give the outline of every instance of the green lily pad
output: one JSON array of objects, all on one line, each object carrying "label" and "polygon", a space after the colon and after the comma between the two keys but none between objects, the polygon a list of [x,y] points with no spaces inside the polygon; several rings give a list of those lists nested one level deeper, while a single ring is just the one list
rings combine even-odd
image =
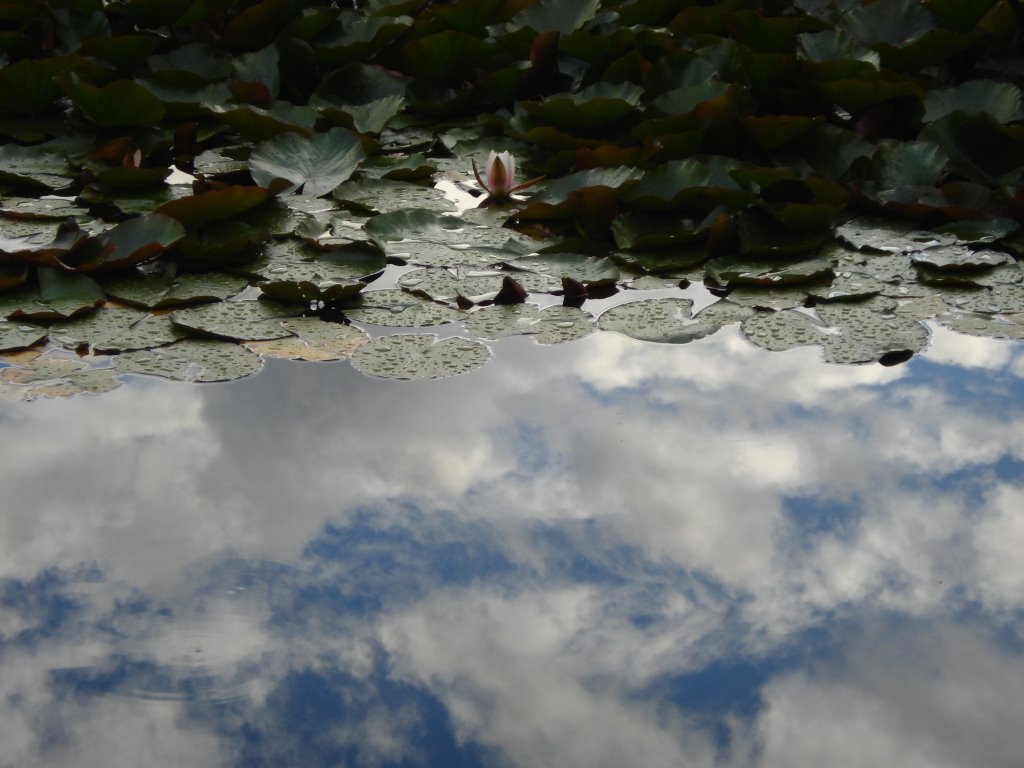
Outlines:
[{"label": "green lily pad", "polygon": [[478,337],[489,341],[513,335],[529,335],[539,344],[548,345],[577,340],[591,334],[595,329],[594,318],[588,313],[574,307],[550,306],[543,309],[533,304],[492,305],[475,311],[465,320],[465,328]]},{"label": "green lily pad", "polygon": [[106,295],[119,301],[151,309],[158,309],[224,300],[240,292],[248,284],[245,278],[221,272],[183,273],[175,277],[165,276],[145,276],[140,274],[104,280],[101,285]]},{"label": "green lily pad", "polygon": [[991,338],[1024,340],[1024,323],[1011,321],[1003,317],[995,317],[991,315],[957,311],[937,314],[936,319],[939,323],[948,328],[962,334]]},{"label": "green lily pad", "polygon": [[281,326],[279,321],[300,312],[295,307],[280,303],[264,301],[238,301],[234,302],[222,302],[176,311],[171,314],[172,321],[177,326],[191,332],[220,338],[247,341],[274,339],[289,335]]},{"label": "green lily pad", "polygon": [[970,219],[957,221],[936,227],[935,232],[945,234],[950,234],[956,237],[960,243],[971,244],[991,243],[1004,238],[1019,229],[1019,223],[1011,219],[1003,218],[987,219]]},{"label": "green lily pad", "polygon": [[952,245],[932,248],[911,254],[912,263],[940,270],[973,270],[1007,264],[1012,260],[1009,255],[999,251],[989,250],[973,250],[962,245]]},{"label": "green lily pad", "polygon": [[653,298],[622,304],[605,311],[598,319],[598,325],[602,330],[617,332],[639,340],[663,343],[687,343],[711,334],[720,327],[698,321],[691,314],[693,301],[681,298]]},{"label": "green lily pad", "polygon": [[822,322],[802,312],[795,310],[782,310],[773,312],[759,312],[743,320],[740,327],[742,335],[754,344],[770,351],[786,351],[795,347],[821,344],[826,337],[826,327]]},{"label": "green lily pad", "polygon": [[940,246],[952,245],[957,241],[954,235],[914,229],[908,224],[902,224],[880,219],[858,218],[836,228],[836,236],[856,248],[893,253],[907,253]]},{"label": "green lily pad", "polygon": [[[88,211],[69,200],[58,198],[24,198],[7,196],[0,203],[0,214],[6,218],[29,220],[62,220],[68,218],[83,220],[89,216]],[[0,229],[4,228],[3,223],[0,219]]]},{"label": "green lily pad", "polygon": [[506,263],[513,270],[538,273],[550,276],[560,284],[562,277],[567,277],[590,287],[601,287],[613,285],[618,281],[621,272],[609,258],[572,253],[553,253],[545,252],[519,258]]},{"label": "green lily pad", "polygon": [[124,221],[96,237],[85,248],[68,259],[63,259],[64,263],[86,272],[101,269],[111,269],[134,265],[152,259],[185,236],[185,228],[176,219],[157,213]]},{"label": "green lily pad", "polygon": [[957,308],[971,312],[991,314],[1000,313],[1019,313],[1024,312],[1024,285],[1017,283],[997,285],[991,288],[978,291],[972,291],[956,299],[955,303]]},{"label": "green lily pad", "polygon": [[353,174],[365,156],[358,136],[345,128],[335,128],[323,133],[316,134],[307,139],[291,133],[282,134],[256,147],[249,158],[249,167],[254,179],[262,186],[267,187],[276,179],[285,179],[291,184],[290,189],[294,192],[301,187],[303,195],[318,196],[327,194]]},{"label": "green lily pad", "polygon": [[235,344],[212,340],[187,339],[156,349],[122,353],[114,359],[118,372],[151,375],[179,381],[198,382],[215,382],[239,379],[258,373],[263,368],[263,361],[260,356]]},{"label": "green lily pad", "polygon": [[0,258],[5,257],[2,261],[21,261],[44,266],[63,267],[62,259],[88,240],[88,233],[80,229],[74,220],[66,220],[60,223],[40,220],[8,220],[0,220]]},{"label": "green lily pad", "polygon": [[541,0],[526,8],[511,19],[507,26],[510,31],[526,27],[539,34],[550,32],[557,32],[563,35],[567,35],[579,29],[594,16],[600,5],[599,0]]},{"label": "green lily pad", "polygon": [[721,257],[709,261],[706,265],[707,274],[718,285],[729,287],[745,285],[770,286],[783,286],[828,280],[834,276],[834,265],[830,260],[822,258],[779,262],[753,262],[733,257]]},{"label": "green lily pad", "polygon": [[36,147],[26,147],[10,144],[0,146],[0,179],[17,183],[44,187],[50,189],[62,189],[70,184],[74,174],[69,167],[66,159],[57,153]]},{"label": "green lily pad", "polygon": [[62,80],[62,86],[74,103],[90,121],[100,126],[109,127],[116,126],[143,127],[157,124],[164,118],[165,108],[161,100],[144,87],[133,80],[115,80],[101,87],[82,81],[72,75]]},{"label": "green lily pad", "polygon": [[643,93],[643,88],[627,82],[616,84],[598,82],[572,94],[553,96],[537,102],[521,102],[520,106],[532,115],[562,128],[594,128],[620,119],[635,110]]},{"label": "green lily pad", "polygon": [[160,205],[154,212],[176,219],[186,226],[195,227],[230,218],[256,207],[269,200],[281,190],[284,183],[271,181],[269,187],[233,185],[171,200]]},{"label": "green lily pad", "polygon": [[449,337],[441,339],[432,334],[398,334],[373,339],[359,348],[352,357],[352,366],[365,374],[382,378],[411,380],[416,379],[434,379],[464,374],[483,366],[490,359],[491,353],[487,346],[479,342],[459,337]]},{"label": "green lily pad", "polygon": [[332,197],[345,207],[364,212],[384,214],[412,208],[444,213],[455,211],[456,206],[442,192],[431,186],[380,179],[362,179],[357,181],[351,180],[343,183],[332,192]]},{"label": "green lily pad", "polygon": [[0,351],[8,351],[26,349],[36,344],[46,338],[47,329],[22,323],[4,321],[0,321]]},{"label": "green lily pad", "polygon": [[109,353],[151,348],[171,343],[184,337],[185,333],[175,328],[168,316],[153,316],[135,309],[105,307],[84,317],[67,322],[54,323],[49,330],[50,340],[55,344],[73,350],[89,346],[98,352]]},{"label": "green lily pad", "polygon": [[928,339],[927,329],[919,322],[904,316],[884,314],[856,304],[838,303],[823,305],[817,308],[819,316],[831,326],[838,329],[838,333],[830,334],[823,345],[825,362],[846,364],[875,362],[892,353],[905,352],[915,353],[924,348]]},{"label": "green lily pad", "polygon": [[364,292],[354,301],[347,303],[343,308],[345,315],[352,321],[391,327],[418,327],[445,324],[463,319],[465,313],[459,310],[414,296],[405,291],[394,289],[384,289]]},{"label": "green lily pad", "polygon": [[229,105],[211,104],[206,106],[207,111],[219,120],[228,125],[244,139],[257,142],[268,140],[283,134],[292,133],[304,138],[311,137],[318,115],[313,109],[288,103],[270,104],[265,108],[248,105],[233,104]]},{"label": "green lily pad", "polygon": [[803,288],[788,288],[737,287],[729,292],[729,300],[736,304],[754,309],[769,310],[778,310],[789,309],[803,306],[807,300],[808,294]]},{"label": "green lily pad", "polygon": [[[458,275],[445,268],[426,267],[405,273],[398,279],[398,285],[408,291],[425,295],[436,301],[449,302],[455,301],[458,295],[476,302],[492,297],[500,291],[504,277],[511,273],[496,269],[478,270],[478,271],[462,269]],[[515,272],[514,277],[527,292],[547,292],[560,291],[562,287],[561,280],[550,275],[531,272]]]},{"label": "green lily pad", "polygon": [[858,300],[882,293],[886,287],[882,281],[870,276],[846,272],[838,274],[829,285],[812,287],[808,289],[808,294],[824,301],[839,301]]},{"label": "green lily pad", "polygon": [[925,97],[923,103],[925,111],[922,121],[926,123],[933,122],[957,111],[970,111],[983,112],[992,116],[998,123],[1007,123],[1021,118],[1022,98],[1020,89],[1011,83],[991,80],[973,80],[962,83],[954,88],[930,91]]}]

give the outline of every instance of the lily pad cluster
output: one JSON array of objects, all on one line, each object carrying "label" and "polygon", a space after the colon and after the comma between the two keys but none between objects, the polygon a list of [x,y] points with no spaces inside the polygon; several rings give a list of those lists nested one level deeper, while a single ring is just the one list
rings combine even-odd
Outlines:
[{"label": "lily pad cluster", "polygon": [[[447,376],[485,362],[486,341],[521,332],[544,344],[580,338],[596,326],[586,300],[610,295],[645,273],[705,284],[722,300],[695,313],[683,298],[658,296],[611,308],[597,322],[601,328],[653,341],[687,343],[734,323],[749,340],[771,350],[816,343],[830,362],[897,361],[923,347],[930,319],[963,333],[1020,339],[1024,304],[1019,256],[1024,245],[1024,121],[1018,64],[1019,4],[1008,0],[815,0],[678,3],[661,0],[368,0],[356,3],[285,0],[9,0],[0,11],[0,352],[16,353],[0,378],[44,395],[114,386],[122,373],[147,373],[197,382],[235,378],[259,370],[263,355],[316,361],[349,357],[372,376]],[[469,172],[492,151],[510,151],[540,184],[500,205],[490,205]],[[451,189],[478,195],[485,206],[459,212]],[[423,334],[417,329],[455,323],[468,338]]]}]

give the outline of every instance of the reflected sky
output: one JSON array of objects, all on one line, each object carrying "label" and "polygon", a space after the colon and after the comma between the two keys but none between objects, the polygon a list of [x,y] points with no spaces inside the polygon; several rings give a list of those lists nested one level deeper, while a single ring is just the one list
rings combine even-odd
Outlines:
[{"label": "reflected sky", "polygon": [[472,374],[440,381],[395,382],[367,379],[344,364],[269,363],[262,375],[229,385],[182,385],[141,378],[104,396],[0,405],[2,506],[0,533],[0,766],[380,766],[593,767],[1016,766],[1024,752],[1024,567],[1024,344],[965,337],[934,327],[930,349],[903,366],[825,366],[814,348],[771,354],[748,345],[731,328],[692,346],[656,346],[606,332],[550,349],[520,338],[498,342],[494,361]]}]

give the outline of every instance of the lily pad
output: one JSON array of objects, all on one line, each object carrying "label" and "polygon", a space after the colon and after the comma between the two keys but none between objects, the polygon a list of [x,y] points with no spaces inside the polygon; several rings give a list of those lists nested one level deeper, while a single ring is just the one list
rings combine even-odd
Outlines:
[{"label": "lily pad", "polygon": [[357,181],[351,180],[340,185],[332,192],[332,197],[345,207],[370,213],[388,213],[412,208],[423,209],[445,213],[454,211],[456,207],[442,192],[433,187],[405,182],[390,181],[386,179],[362,179]]},{"label": "lily pad", "polygon": [[1019,313],[1024,312],[1024,285],[1015,283],[997,285],[991,288],[971,292],[958,298],[955,302],[957,308],[971,312],[991,314],[1000,313]]},{"label": "lily pad", "polygon": [[906,253],[939,246],[952,245],[957,242],[955,235],[914,229],[910,225],[894,223],[888,220],[865,218],[858,218],[836,228],[836,236],[856,248],[893,253]]},{"label": "lily pad", "polygon": [[786,286],[818,281],[829,280],[834,276],[833,263],[827,259],[812,259],[778,262],[749,261],[732,257],[723,257],[709,261],[706,266],[708,276],[719,285],[730,287],[743,285],[772,286]]},{"label": "lily pad", "polygon": [[235,302],[224,302],[172,312],[171,318],[175,325],[190,332],[233,340],[250,341],[280,338],[290,334],[277,321],[299,313],[295,307],[274,302],[262,301],[239,301]]},{"label": "lily pad", "polygon": [[352,357],[352,364],[358,370],[368,375],[392,379],[434,379],[464,374],[482,366],[490,359],[491,353],[487,346],[480,342],[458,337],[439,338],[433,334],[398,334],[374,339],[360,347]]},{"label": "lily pad", "polygon": [[761,312],[750,316],[741,323],[741,334],[754,344],[770,351],[784,351],[800,346],[821,344],[826,337],[826,326],[820,321],[798,310],[783,310],[774,312]]},{"label": "lily pad", "polygon": [[41,397],[53,398],[74,396],[80,394],[99,394],[116,388],[121,384],[115,377],[115,371],[110,368],[92,366],[86,361],[61,358],[47,358],[39,357],[22,366],[4,368],[0,373],[0,381],[10,384],[23,385],[19,393],[24,400],[31,400]]},{"label": "lily pad", "polygon": [[677,298],[653,298],[621,304],[606,311],[598,318],[598,325],[602,330],[618,332],[639,340],[663,343],[687,343],[708,335],[717,329],[695,320],[691,314],[693,303],[691,299]]},{"label": "lily pad", "polygon": [[574,307],[552,306],[543,309],[533,304],[491,305],[471,313],[465,322],[465,327],[475,335],[488,341],[514,335],[529,335],[539,344],[548,345],[581,339],[595,331],[594,318],[588,313]]},{"label": "lily pad", "polygon": [[0,321],[0,351],[8,351],[25,349],[34,345],[46,338],[47,329],[22,323],[4,321]]},{"label": "lily pad", "polygon": [[825,362],[838,363],[858,363],[875,362],[890,354],[900,352],[917,353],[927,344],[928,336],[926,328],[919,322],[910,318],[891,314],[884,314],[856,304],[837,303],[824,305],[816,308],[820,317],[839,332],[828,335],[823,345]]},{"label": "lily pad", "polygon": [[281,327],[295,335],[278,339],[244,343],[245,347],[264,356],[281,359],[300,360],[315,362],[346,359],[370,339],[364,331],[350,325],[324,321],[314,317],[299,317],[281,321]]},{"label": "lily pad", "polygon": [[957,311],[937,314],[935,319],[944,326],[959,333],[975,336],[1004,339],[1024,340],[1024,323],[1016,322],[1000,317],[984,314]]},{"label": "lily pad", "polygon": [[219,301],[235,295],[247,286],[247,281],[239,276],[218,272],[183,273],[176,277],[135,275],[104,280],[101,285],[107,296],[116,300],[150,309],[156,309]]},{"label": "lily pad", "polygon": [[546,252],[519,258],[506,263],[511,269],[542,274],[549,276],[560,283],[562,277],[567,277],[590,287],[601,287],[613,285],[619,280],[620,273],[614,262],[606,258],[573,253],[550,253]]},{"label": "lily pad", "polygon": [[330,192],[354,173],[365,156],[358,136],[345,128],[335,128],[323,133],[319,133],[307,138],[290,133],[282,134],[256,147],[249,158],[249,167],[254,179],[262,186],[267,187],[275,179],[284,179],[291,183],[290,190],[295,192],[301,187],[302,193],[311,196],[320,196]]},{"label": "lily pad", "polygon": [[213,382],[234,380],[258,373],[263,368],[263,361],[260,356],[235,344],[212,340],[185,339],[165,347],[149,350],[122,353],[115,358],[115,366],[119,372],[151,375],[179,381],[198,382]]},{"label": "lily pad", "polygon": [[57,345],[73,350],[89,346],[98,352],[108,353],[144,349],[168,344],[182,338],[187,334],[174,327],[169,316],[156,316],[134,309],[105,307],[87,316],[67,322],[54,323],[49,332],[50,340]]},{"label": "lily pad", "polygon": [[933,248],[911,254],[913,263],[941,270],[973,270],[1006,264],[1012,261],[1011,257],[1003,252],[991,250],[974,250],[962,245],[952,245]]},{"label": "lily pad", "polygon": [[49,189],[61,189],[69,185],[74,175],[64,157],[54,152],[44,150],[38,147],[26,147],[10,144],[0,146],[0,180],[45,187]]},{"label": "lily pad", "polygon": [[465,316],[464,312],[447,306],[413,296],[408,292],[396,289],[386,289],[364,292],[353,302],[347,303],[343,308],[345,315],[352,321],[391,327],[417,327],[437,325],[458,321]]}]

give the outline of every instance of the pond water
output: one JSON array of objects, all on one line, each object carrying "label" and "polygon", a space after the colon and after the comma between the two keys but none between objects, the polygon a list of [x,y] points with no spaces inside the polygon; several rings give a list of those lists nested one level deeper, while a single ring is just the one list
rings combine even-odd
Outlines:
[{"label": "pond water", "polygon": [[435,381],[397,382],[364,377],[347,364],[270,362],[260,375],[231,384],[187,385],[139,377],[103,396],[0,404],[2,511],[0,521],[0,764],[14,766],[559,766],[993,766],[1018,764],[1024,749],[1024,568],[1024,343],[960,336],[933,324],[929,349],[899,367],[824,365],[816,348],[769,353],[742,340],[735,326],[689,346],[649,344],[604,331],[570,344],[544,348],[522,337],[496,342],[491,363],[467,375]]}]

